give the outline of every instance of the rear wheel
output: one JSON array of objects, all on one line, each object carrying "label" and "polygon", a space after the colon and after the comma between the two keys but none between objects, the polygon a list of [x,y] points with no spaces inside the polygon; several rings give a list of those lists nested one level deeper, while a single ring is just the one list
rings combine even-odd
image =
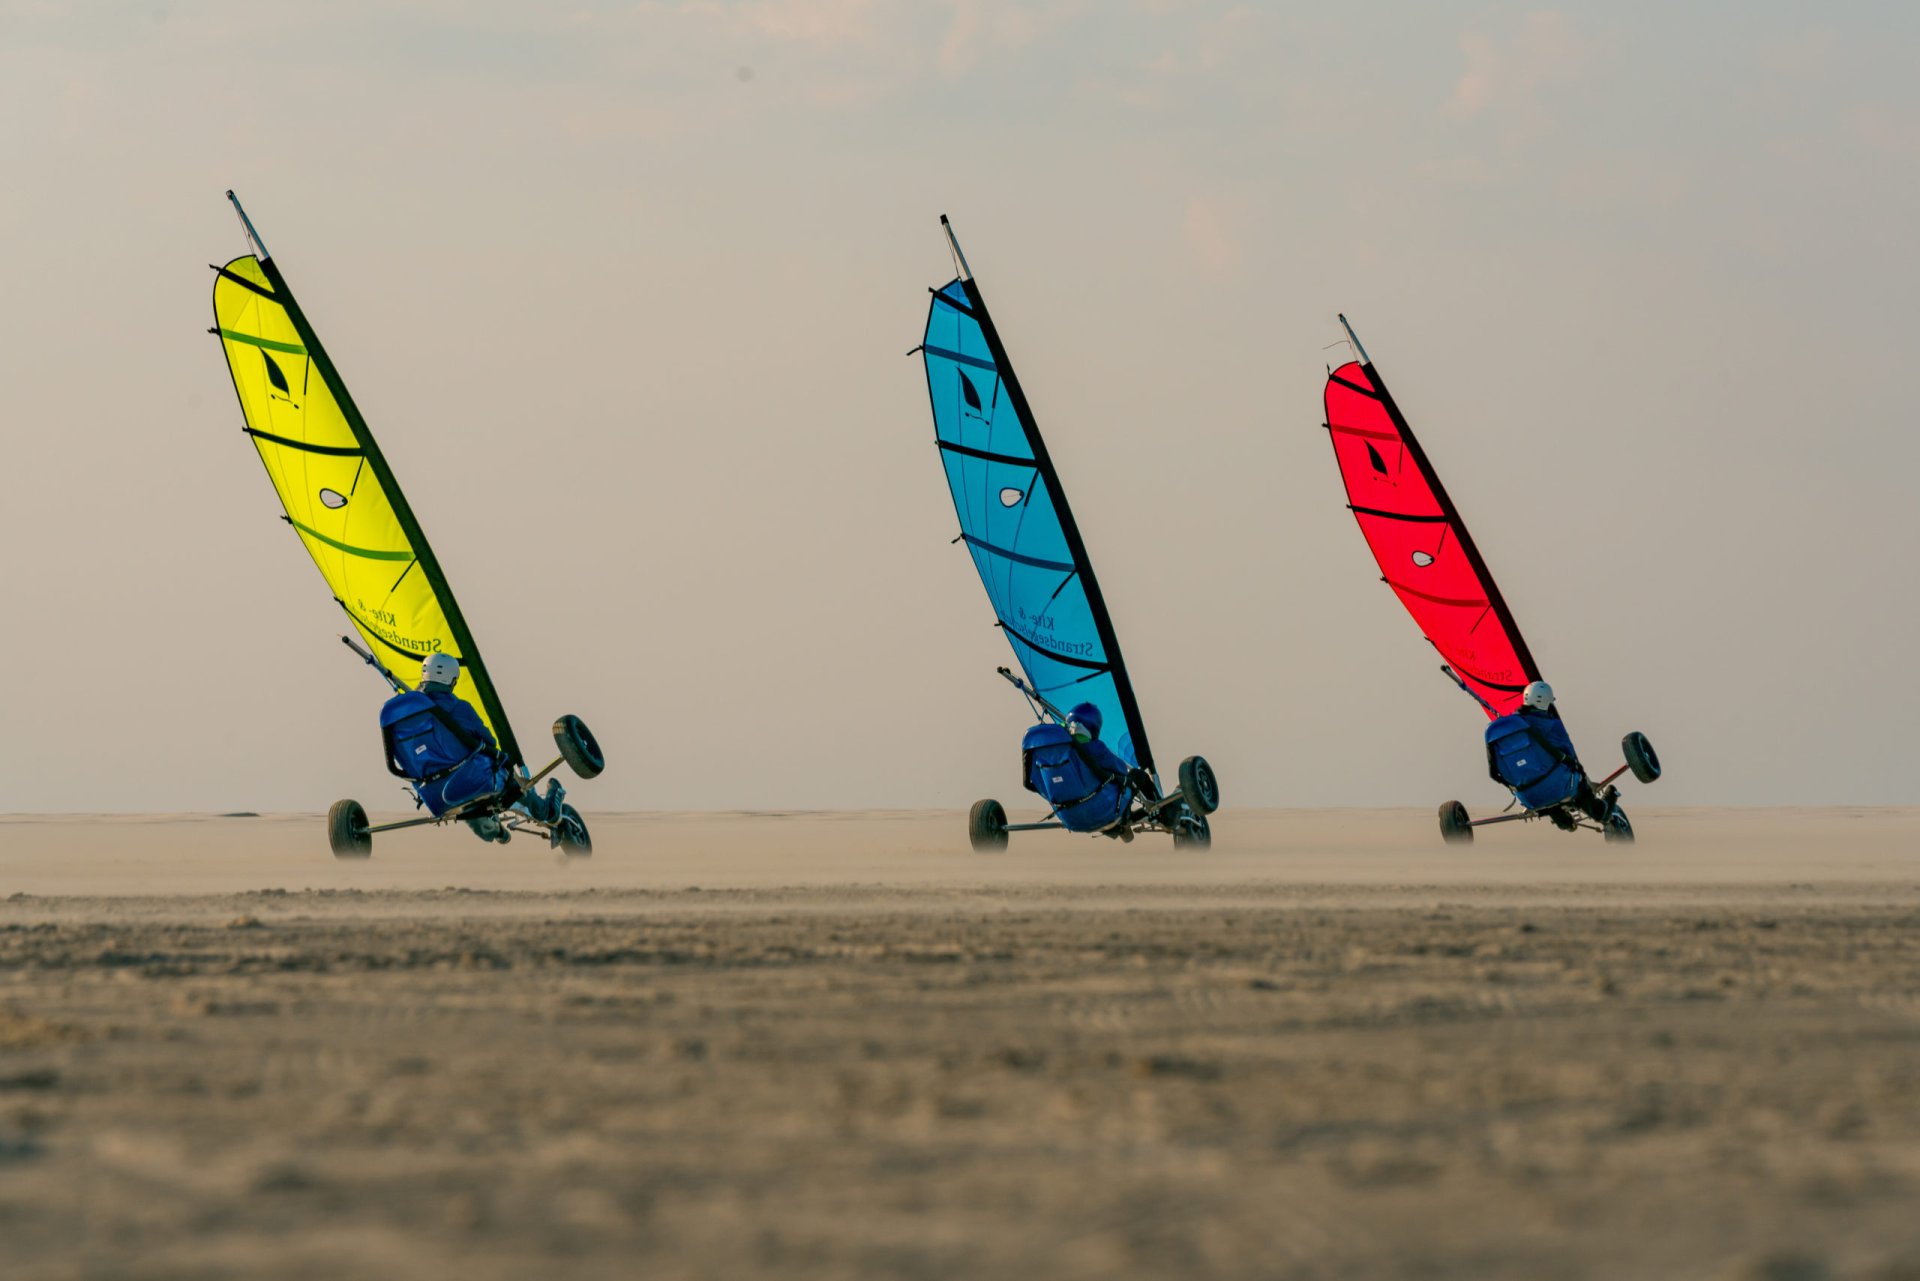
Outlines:
[{"label": "rear wheel", "polygon": [[1208,815],[1217,810],[1220,798],[1217,780],[1207,761],[1201,756],[1190,756],[1181,762],[1178,773],[1181,789],[1189,806],[1200,816]]},{"label": "rear wheel", "polygon": [[1621,745],[1626,762],[1636,779],[1644,784],[1652,783],[1661,776],[1661,767],[1657,756],[1650,742],[1644,734],[1634,730],[1624,737]]},{"label": "rear wheel", "polygon": [[1633,843],[1635,839],[1633,828],[1624,811],[1617,806],[1610,810],[1602,825],[1604,840],[1609,843]]},{"label": "rear wheel", "polygon": [[1210,847],[1210,826],[1206,817],[1189,813],[1176,818],[1173,827],[1173,844],[1176,849],[1206,849]]},{"label": "rear wheel", "polygon": [[561,756],[576,775],[582,779],[592,779],[603,771],[605,763],[600,747],[584,722],[575,715],[563,715],[553,724],[553,735]]},{"label": "rear wheel", "polygon": [[1440,831],[1446,843],[1470,844],[1473,840],[1473,831],[1467,810],[1462,803],[1456,800],[1444,803],[1438,809]]},{"label": "rear wheel", "polygon": [[560,811],[560,817],[553,829],[558,850],[568,858],[580,858],[592,856],[592,843],[590,833],[579,813],[570,805],[562,804]]},{"label": "rear wheel", "polygon": [[364,808],[356,801],[349,799],[336,802],[328,813],[328,831],[330,846],[335,857],[339,859],[365,859],[371,856],[371,838],[368,819]]},{"label": "rear wheel", "polygon": [[977,852],[997,852],[1005,850],[1008,844],[1007,819],[1004,809],[997,800],[985,799],[975,803],[970,812],[968,824],[969,837],[972,848]]}]

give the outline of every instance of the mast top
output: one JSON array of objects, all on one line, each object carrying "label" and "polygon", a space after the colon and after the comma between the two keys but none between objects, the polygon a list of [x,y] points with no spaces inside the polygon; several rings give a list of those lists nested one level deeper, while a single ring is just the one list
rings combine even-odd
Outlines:
[{"label": "mast top", "polygon": [[1346,317],[1341,313],[1338,318],[1363,365],[1370,365],[1371,361]]},{"label": "mast top", "polygon": [[947,217],[944,213],[940,217],[940,223],[948,241],[951,253],[954,259],[957,273],[962,280],[972,280],[970,269]]},{"label": "mast top", "polygon": [[263,262],[267,261],[270,255],[233,190],[229,189],[225,194],[232,204],[242,224],[244,232],[257,258]]}]

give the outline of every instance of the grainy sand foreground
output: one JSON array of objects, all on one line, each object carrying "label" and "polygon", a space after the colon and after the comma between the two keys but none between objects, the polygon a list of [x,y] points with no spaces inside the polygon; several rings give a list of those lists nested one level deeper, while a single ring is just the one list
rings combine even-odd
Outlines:
[{"label": "grainy sand foreground", "polygon": [[1270,1277],[1908,1279],[1920,1268],[1920,811],[1665,811],[1637,808],[1638,846],[1496,828],[1465,852],[1439,844],[1429,812],[1222,813],[1211,853],[1038,835],[991,859],[966,852],[960,815],[598,816],[595,859],[564,868],[524,842],[492,849],[456,831],[388,837],[365,865],[334,864],[317,817],[0,819],[0,1277],[61,1277]]}]

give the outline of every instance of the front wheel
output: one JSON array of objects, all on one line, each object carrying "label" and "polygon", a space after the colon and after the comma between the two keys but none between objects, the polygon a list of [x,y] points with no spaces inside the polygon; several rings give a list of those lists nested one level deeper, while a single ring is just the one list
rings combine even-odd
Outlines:
[{"label": "front wheel", "polygon": [[1440,831],[1446,843],[1469,844],[1473,841],[1473,832],[1468,812],[1463,804],[1456,800],[1441,804],[1438,812]]},{"label": "front wheel", "polygon": [[331,849],[336,859],[365,859],[371,856],[371,839],[367,815],[363,807],[356,801],[349,799],[336,802],[330,809],[328,816],[328,833]]},{"label": "front wheel", "polygon": [[1178,773],[1181,788],[1188,805],[1202,817],[1217,811],[1220,799],[1217,778],[1206,760],[1199,756],[1190,756],[1181,762]]},{"label": "front wheel", "polygon": [[604,770],[605,760],[597,741],[580,718],[573,715],[563,715],[553,724],[553,735],[561,757],[580,779],[592,779]]},{"label": "front wheel", "polygon": [[1609,812],[1603,823],[1603,839],[1609,843],[1633,843],[1635,839],[1633,828],[1624,811],[1615,805]]},{"label": "front wheel", "polygon": [[1210,847],[1211,838],[1209,821],[1203,815],[1186,814],[1175,820],[1173,831],[1173,844],[1176,849],[1194,849],[1203,850]]},{"label": "front wheel", "polygon": [[1008,844],[1007,819],[1004,809],[997,800],[985,799],[975,803],[970,812],[968,824],[969,837],[972,848],[977,852],[997,852],[1005,850]]},{"label": "front wheel", "polygon": [[1621,746],[1626,761],[1635,778],[1643,784],[1649,784],[1661,777],[1661,767],[1657,756],[1650,742],[1644,734],[1634,730],[1624,737]]},{"label": "front wheel", "polygon": [[592,853],[592,843],[590,833],[579,813],[570,805],[562,804],[560,811],[560,817],[552,829],[556,846],[563,855],[569,858],[589,857]]}]

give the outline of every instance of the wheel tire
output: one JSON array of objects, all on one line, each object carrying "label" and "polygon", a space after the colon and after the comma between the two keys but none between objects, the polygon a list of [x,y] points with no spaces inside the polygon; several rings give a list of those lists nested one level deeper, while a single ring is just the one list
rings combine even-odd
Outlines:
[{"label": "wheel tire", "polygon": [[1439,807],[1438,814],[1440,830],[1444,841],[1450,844],[1471,844],[1474,838],[1473,831],[1468,813],[1464,805],[1456,800],[1444,803]]},{"label": "wheel tire", "polygon": [[349,799],[336,802],[330,809],[328,816],[328,835],[332,852],[337,859],[365,859],[371,857],[371,838],[368,817],[363,807],[356,801]]},{"label": "wheel tire", "polygon": [[1658,757],[1646,736],[1635,730],[1624,737],[1621,744],[1623,753],[1630,770],[1639,782],[1648,785],[1661,777],[1661,768]]},{"label": "wheel tire", "polygon": [[1609,813],[1603,824],[1603,838],[1608,843],[1632,844],[1635,840],[1633,828],[1624,811],[1616,806]]},{"label": "wheel tire", "polygon": [[1217,811],[1220,799],[1217,778],[1206,760],[1199,756],[1190,756],[1181,762],[1178,772],[1181,789],[1190,808],[1202,817]]},{"label": "wheel tire", "polygon": [[1008,847],[1007,817],[1003,807],[997,800],[985,799],[975,803],[969,814],[968,831],[971,848],[977,852],[1002,852]]},{"label": "wheel tire", "polygon": [[572,715],[563,715],[553,724],[553,735],[561,756],[576,775],[583,780],[597,777],[604,770],[605,760],[597,741],[581,719]]},{"label": "wheel tire", "polygon": [[561,823],[557,848],[567,859],[590,857],[592,853],[592,842],[589,830],[576,809],[570,805],[562,804],[561,809]]},{"label": "wheel tire", "polygon": [[1204,850],[1209,848],[1211,843],[1210,824],[1205,816],[1189,813],[1175,820],[1173,831],[1173,844],[1176,849],[1191,849]]}]

